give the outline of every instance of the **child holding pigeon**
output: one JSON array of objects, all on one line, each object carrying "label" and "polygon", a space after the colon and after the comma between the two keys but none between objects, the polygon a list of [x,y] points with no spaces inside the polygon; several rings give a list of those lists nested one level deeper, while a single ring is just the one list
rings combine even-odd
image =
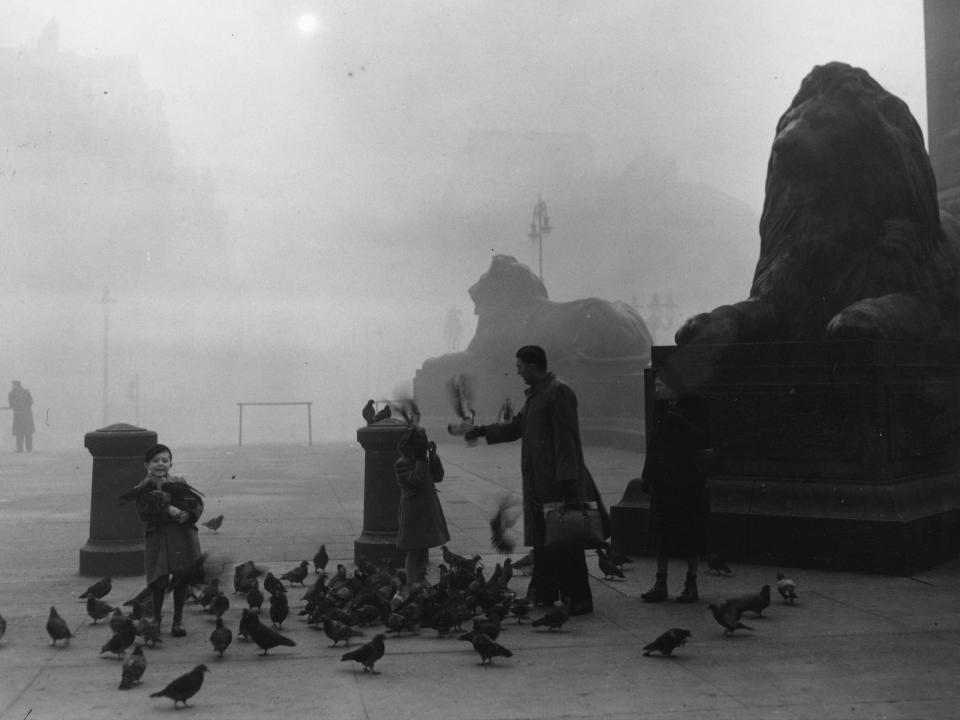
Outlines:
[{"label": "child holding pigeon", "polygon": [[165,591],[172,585],[173,606],[172,636],[181,637],[187,635],[182,622],[184,602],[190,580],[202,561],[197,522],[204,509],[202,494],[181,478],[168,475],[172,464],[172,452],[167,446],[158,444],[148,450],[143,458],[147,476],[134,490],[138,515],[145,524],[145,537],[144,541],[146,581],[152,593],[154,619],[159,628]]},{"label": "child holding pigeon", "polygon": [[444,472],[443,465],[436,451],[436,444],[428,440],[425,431],[420,426],[410,425],[404,432],[398,444],[399,457],[394,466],[396,479],[400,487],[398,549],[406,551],[405,568],[408,583],[421,582],[425,577],[429,548],[449,543],[450,537],[435,485],[443,480]]}]

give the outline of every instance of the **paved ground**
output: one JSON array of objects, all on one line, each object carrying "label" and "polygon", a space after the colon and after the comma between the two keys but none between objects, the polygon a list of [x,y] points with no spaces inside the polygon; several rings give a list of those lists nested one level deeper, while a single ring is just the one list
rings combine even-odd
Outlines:
[{"label": "paved ground", "polygon": [[[798,582],[802,601],[794,608],[775,601],[762,618],[744,620],[755,629],[726,638],[707,610],[706,603],[772,584],[777,567],[739,566],[731,577],[701,576],[701,603],[644,605],[638,597],[649,585],[654,571],[650,559],[637,558],[624,580],[605,582],[591,559],[597,613],[573,620],[556,634],[510,623],[500,639],[515,655],[483,668],[469,644],[433,634],[389,639],[376,676],[339,661],[343,651],[293,615],[284,628],[298,646],[277,649],[262,658],[251,644],[236,639],[221,661],[207,643],[214,622],[195,606],[187,606],[187,638],[168,638],[155,650],[147,649],[148,667],[141,686],[119,692],[120,661],[98,653],[110,632],[102,622],[92,626],[77,595],[95,579],[78,576],[79,549],[89,537],[90,456],[81,448],[74,452],[2,455],[0,465],[0,613],[9,625],[0,645],[0,719],[171,717],[173,702],[147,696],[199,662],[211,668],[202,691],[176,716],[237,719],[270,717],[403,719],[666,718],[957,718],[960,710],[960,562],[948,563],[909,579],[782,568]],[[355,443],[308,447],[176,448],[175,467],[207,493],[207,516],[223,513],[227,519],[218,535],[202,529],[203,549],[238,562],[249,559],[283,573],[325,543],[334,562],[353,563],[353,543],[362,529],[364,456]],[[500,493],[517,489],[518,446],[440,446],[448,474],[440,489],[456,552],[483,554],[488,568],[501,558],[489,553],[486,520]],[[588,447],[587,460],[611,505],[641,465],[638,454]],[[693,639],[672,658],[642,657],[642,645],[672,625],[691,629]],[[77,635],[67,648],[52,648],[44,629],[49,606],[54,604]],[[144,586],[140,576],[116,579],[108,601],[123,602]],[[243,599],[232,595],[227,622],[235,629]],[[679,566],[671,578],[672,593],[683,584]],[[511,586],[522,593],[527,580],[518,576]]]}]

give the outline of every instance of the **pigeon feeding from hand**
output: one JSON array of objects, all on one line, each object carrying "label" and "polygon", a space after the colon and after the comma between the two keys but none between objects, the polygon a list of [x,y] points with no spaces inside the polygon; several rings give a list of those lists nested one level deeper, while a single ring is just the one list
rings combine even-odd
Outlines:
[{"label": "pigeon feeding from hand", "polygon": [[491,547],[501,554],[511,554],[515,547],[515,541],[512,537],[508,536],[508,532],[516,523],[520,513],[518,500],[515,495],[511,493],[501,497],[496,511],[489,521],[491,533]]},{"label": "pigeon feeding from hand", "polygon": [[364,667],[364,672],[379,673],[374,668],[375,663],[385,654],[385,635],[381,633],[377,633],[370,641],[351,651],[344,653],[340,661],[355,661],[360,663]]},{"label": "pigeon feeding from hand", "polygon": [[88,597],[92,597],[96,599],[101,599],[111,592],[112,588],[112,581],[110,577],[105,577],[90,586],[80,595],[78,599],[87,599]]},{"label": "pigeon feeding from hand", "polygon": [[208,528],[214,532],[218,531],[222,524],[224,519],[224,514],[219,515],[202,523],[202,525]]},{"label": "pigeon feeding from hand", "polygon": [[691,637],[691,631],[680,628],[671,628],[660,635],[653,641],[643,647],[645,657],[656,651],[666,656],[670,656],[675,649],[680,646],[686,644],[687,639]]},{"label": "pigeon feeding from hand", "polygon": [[163,689],[150,695],[150,697],[166,697],[174,700],[175,710],[180,702],[186,707],[187,700],[194,696],[202,686],[205,673],[209,671],[206,665],[200,664],[187,673],[180,676],[171,682]]},{"label": "pigeon feeding from hand", "polygon": [[118,689],[124,690],[129,689],[135,684],[140,683],[145,672],[147,663],[146,658],[143,653],[142,646],[138,644],[134,648],[132,652],[124,658],[121,679]]},{"label": "pigeon feeding from hand", "polygon": [[798,599],[798,595],[794,581],[788,578],[782,573],[778,572],[776,576],[777,578],[777,586],[778,592],[781,596],[786,604],[792,604]]}]

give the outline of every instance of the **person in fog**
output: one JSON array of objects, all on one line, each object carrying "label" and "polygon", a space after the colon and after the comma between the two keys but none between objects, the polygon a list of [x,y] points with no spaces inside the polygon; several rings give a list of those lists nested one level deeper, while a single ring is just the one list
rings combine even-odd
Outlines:
[{"label": "person in fog", "polygon": [[13,413],[12,433],[16,439],[16,452],[23,452],[25,446],[27,452],[32,452],[33,447],[32,436],[35,430],[32,408],[33,401],[29,390],[23,387],[19,380],[13,380],[11,389],[8,395],[8,404]]},{"label": "person in fog", "polygon": [[172,584],[173,616],[170,634],[175,638],[187,635],[182,621],[184,602],[189,586],[188,582],[202,561],[197,522],[204,509],[202,494],[180,477],[169,476],[172,465],[172,452],[166,445],[158,444],[149,449],[143,456],[147,477],[130,492],[137,497],[136,507],[139,517],[144,523],[144,554],[146,581],[152,592],[154,620],[160,626],[165,592]]},{"label": "person in fog", "polygon": [[436,444],[428,440],[424,429],[414,424],[405,430],[398,444],[399,457],[393,466],[400,491],[397,548],[406,552],[405,569],[408,584],[424,581],[429,549],[449,542],[450,536],[435,484],[441,482],[444,476],[443,465],[436,451]]}]

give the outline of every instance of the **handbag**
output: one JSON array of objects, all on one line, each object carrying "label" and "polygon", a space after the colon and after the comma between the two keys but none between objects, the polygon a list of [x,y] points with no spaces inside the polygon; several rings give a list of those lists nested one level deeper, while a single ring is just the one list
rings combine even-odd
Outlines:
[{"label": "handbag", "polygon": [[561,503],[543,503],[545,530],[544,546],[549,547],[567,546],[588,549],[607,547],[604,536],[602,513],[595,502],[583,502]]}]

